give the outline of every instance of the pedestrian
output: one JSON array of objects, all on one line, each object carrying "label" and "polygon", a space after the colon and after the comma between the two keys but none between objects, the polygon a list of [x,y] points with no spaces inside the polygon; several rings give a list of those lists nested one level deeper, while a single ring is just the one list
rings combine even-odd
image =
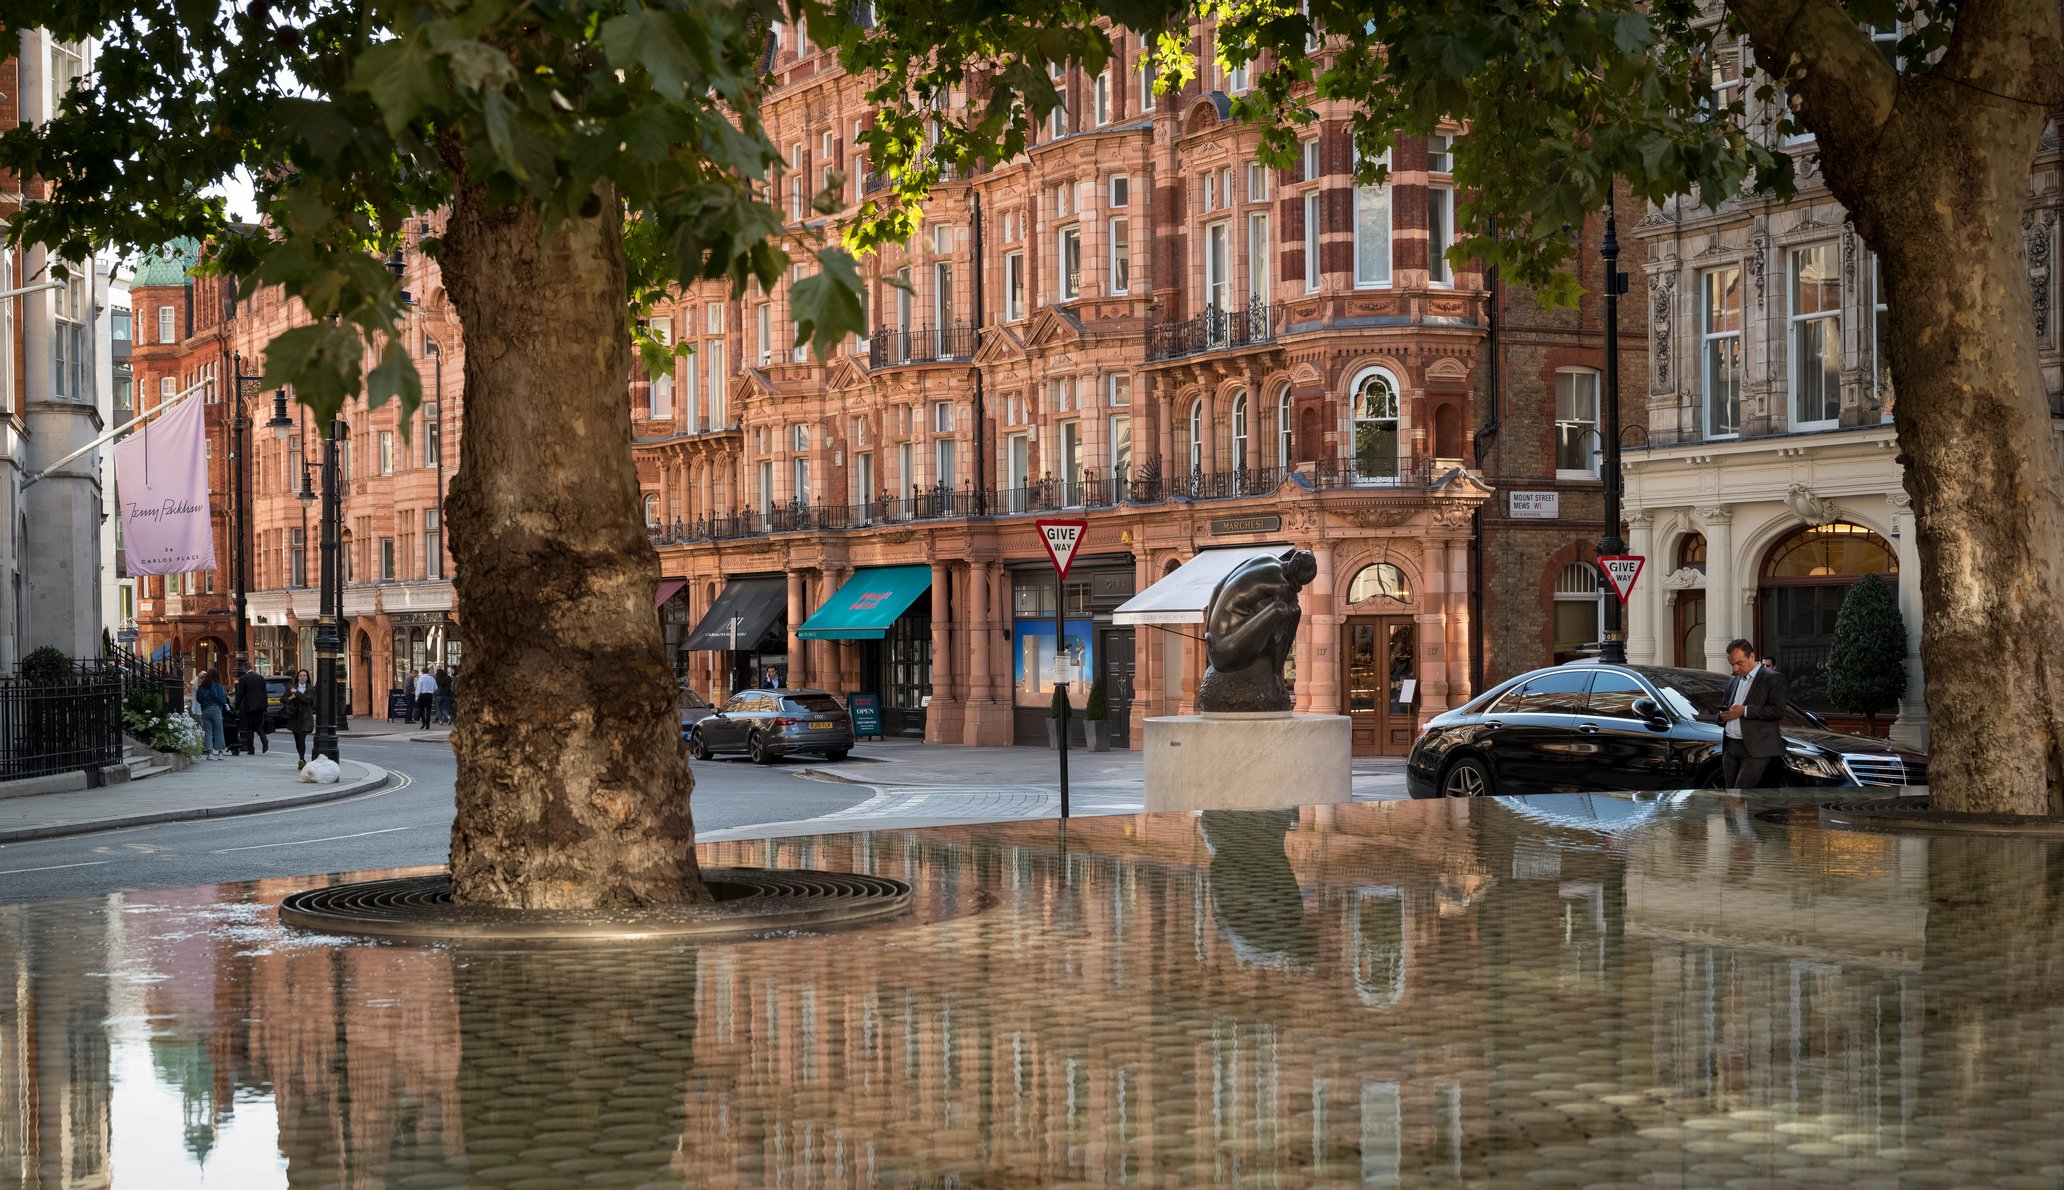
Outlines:
[{"label": "pedestrian", "polygon": [[447,667],[439,666],[436,675],[436,718],[441,722],[447,724],[455,724],[455,689],[452,675]]},{"label": "pedestrian", "polygon": [[1779,724],[1788,702],[1788,679],[1774,668],[1759,664],[1754,646],[1744,638],[1731,641],[1725,651],[1733,674],[1727,693],[1727,704],[1716,716],[1723,726],[1722,773],[1724,786],[1729,789],[1759,788],[1772,762],[1784,754],[1785,745]]},{"label": "pedestrian", "polygon": [[315,728],[315,699],[308,669],[297,671],[294,685],[284,697],[282,708],[286,723],[294,736],[297,755],[297,769],[304,767],[310,757],[307,750],[309,737]]},{"label": "pedestrian", "polygon": [[268,692],[266,680],[255,668],[246,668],[239,678],[236,689],[235,706],[240,725],[239,737],[244,754],[256,754],[261,750],[269,752],[269,742],[266,720],[268,705]]},{"label": "pedestrian", "polygon": [[426,668],[417,674],[414,690],[415,698],[415,716],[426,730],[430,727],[437,688],[436,679]]},{"label": "pedestrian", "polygon": [[201,723],[204,740],[203,758],[221,760],[225,751],[224,734],[224,715],[229,703],[227,695],[213,670],[204,670],[199,674],[192,702]]}]

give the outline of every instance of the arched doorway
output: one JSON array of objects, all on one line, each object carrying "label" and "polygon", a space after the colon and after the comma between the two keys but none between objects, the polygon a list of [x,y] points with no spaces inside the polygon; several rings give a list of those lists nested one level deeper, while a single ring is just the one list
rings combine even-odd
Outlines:
[{"label": "arched doorway", "polygon": [[355,634],[356,647],[353,651],[354,660],[346,677],[345,687],[350,693],[350,713],[369,714],[376,705],[371,684],[374,672],[372,642],[369,634],[361,630]]},{"label": "arched doorway", "polygon": [[[1674,665],[1695,669],[1706,669],[1705,640],[1707,616],[1706,591],[1700,588],[1685,587],[1677,592],[1674,616]],[[1691,533],[1680,540],[1671,574],[1690,568],[1702,574],[1706,572],[1706,540],[1702,534]]]},{"label": "arched doorway", "polygon": [[233,682],[236,676],[228,671],[227,664],[229,652],[224,642],[214,637],[205,637],[195,643],[193,655],[193,672],[198,673],[207,670],[215,670],[225,683]]},{"label": "arched doorway", "polygon": [[1406,755],[1416,734],[1417,672],[1416,622],[1412,614],[1413,593],[1408,575],[1394,563],[1382,561],[1362,567],[1347,584],[1341,653],[1343,702],[1350,721],[1352,752],[1357,755]]},{"label": "arched doorway", "polygon": [[1896,583],[1897,555],[1882,537],[1865,527],[1842,521],[1816,526],[1803,526],[1772,545],[1765,555],[1759,574],[1757,617],[1759,647],[1789,679],[1791,700],[1815,710],[1833,710],[1827,703],[1825,668],[1841,603],[1849,586],[1864,574],[1876,573]]}]

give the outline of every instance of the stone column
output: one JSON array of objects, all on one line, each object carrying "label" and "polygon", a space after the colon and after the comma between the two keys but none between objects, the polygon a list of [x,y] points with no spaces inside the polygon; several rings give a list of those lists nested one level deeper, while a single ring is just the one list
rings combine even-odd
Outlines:
[{"label": "stone column", "polygon": [[1725,505],[1699,508],[1696,513],[1704,524],[1707,547],[1706,626],[1704,654],[1707,667],[1713,669],[1725,668],[1725,644],[1736,636],[1737,613],[1742,597],[1734,578],[1734,557],[1731,533],[1732,509]]},{"label": "stone column", "polygon": [[1649,511],[1636,509],[1626,512],[1624,518],[1629,527],[1629,549],[1631,554],[1647,558],[1625,609],[1626,643],[1629,662],[1637,664],[1654,664],[1658,638],[1662,635],[1657,623],[1656,606],[1650,596],[1660,590],[1664,572],[1654,555],[1653,521]]},{"label": "stone column", "polygon": [[965,651],[971,665],[963,737],[967,744],[979,746],[1008,746],[1012,735],[1009,702],[1001,697],[995,666],[999,624],[995,600],[995,583],[998,564],[991,559],[969,564],[968,583],[968,638]]},{"label": "stone column", "polygon": [[1898,565],[1897,601],[1907,635],[1907,688],[1898,705],[1897,718],[1888,733],[1894,743],[1924,750],[1928,747],[1930,730],[1924,695],[1924,674],[1920,654],[1922,605],[1919,589],[1920,567],[1917,548],[1917,533],[1911,511],[1911,497],[1903,490],[1895,490],[1885,495],[1890,508],[1889,519]]},{"label": "stone column", "polygon": [[788,686],[795,687],[808,685],[804,643],[799,635],[799,629],[811,612],[807,600],[805,575],[801,570],[790,569],[787,574],[787,652],[789,660]]},{"label": "stone column", "polygon": [[[812,672],[815,677],[815,684],[836,694],[841,692],[844,676],[843,656],[848,642],[830,640],[812,642]],[[845,568],[823,570],[819,590],[813,603],[821,607],[851,576],[852,570]]]},{"label": "stone column", "polygon": [[1468,570],[1469,564],[1467,540],[1457,539],[1448,543],[1449,588],[1453,596],[1449,617],[1449,685],[1452,705],[1460,705],[1468,701],[1473,692],[1471,639],[1472,616],[1469,593]]},{"label": "stone column", "polygon": [[951,652],[951,602],[949,598],[949,565],[941,560],[931,563],[931,673],[932,699],[927,715],[926,741],[942,743],[951,742],[958,738],[959,714],[949,713],[949,705],[953,703]]},{"label": "stone column", "polygon": [[1337,611],[1333,546],[1320,542],[1313,547],[1317,574],[1308,589],[1312,647],[1299,661],[1299,685],[1304,687],[1307,671],[1310,676],[1311,695],[1307,708],[1312,714],[1341,714],[1339,640],[1343,618]]}]

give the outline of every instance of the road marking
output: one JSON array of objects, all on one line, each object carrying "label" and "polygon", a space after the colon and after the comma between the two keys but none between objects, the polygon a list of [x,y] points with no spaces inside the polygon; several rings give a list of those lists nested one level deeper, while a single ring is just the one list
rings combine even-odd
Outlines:
[{"label": "road marking", "polygon": [[11,874],[18,874],[92,866],[101,866],[112,861],[91,861],[87,862],[8,870],[0,870],[0,875]]},{"label": "road marking", "polygon": [[255,845],[213,850],[211,854],[219,854],[249,850],[301,845],[332,841],[337,841],[407,830],[416,828],[403,826],[373,831],[314,839]]}]

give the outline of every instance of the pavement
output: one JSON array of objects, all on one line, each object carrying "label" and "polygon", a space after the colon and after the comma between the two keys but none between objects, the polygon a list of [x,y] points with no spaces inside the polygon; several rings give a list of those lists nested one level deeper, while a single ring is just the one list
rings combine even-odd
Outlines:
[{"label": "pavement", "polygon": [[387,770],[351,758],[341,761],[342,775],[337,783],[321,785],[299,781],[290,736],[284,749],[276,744],[269,752],[217,761],[197,760],[187,770],[81,791],[0,798],[0,844],[54,838],[133,826],[259,813],[356,796],[386,786],[392,776]]},{"label": "pavement", "polygon": [[[845,761],[786,761],[776,770],[806,780],[862,786],[874,791],[864,802],[820,817],[710,831],[698,836],[705,841],[1052,817],[1059,815],[1058,755],[1049,749],[1026,747],[973,747],[892,740],[861,742]],[[196,762],[189,769],[96,789],[0,798],[0,843],[53,838],[148,824],[259,813],[351,797],[386,786],[393,776],[386,770],[355,759],[343,760],[344,776],[337,784],[319,786],[298,781],[291,747],[274,747],[265,755]],[[1079,816],[1142,812],[1143,754],[1135,751],[1070,751],[1070,813]],[[1358,758],[1352,763],[1354,800],[1383,800],[1405,796],[1401,758]],[[344,737],[447,744],[451,730],[364,720]]]}]

